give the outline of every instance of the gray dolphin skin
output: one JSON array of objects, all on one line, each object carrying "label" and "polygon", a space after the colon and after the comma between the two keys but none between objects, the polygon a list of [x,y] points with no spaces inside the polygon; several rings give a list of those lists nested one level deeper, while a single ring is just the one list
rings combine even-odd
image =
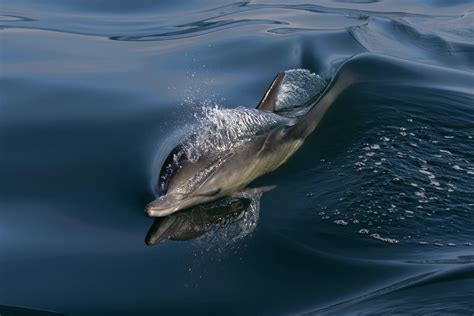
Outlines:
[{"label": "gray dolphin skin", "polygon": [[179,241],[191,240],[200,236],[211,230],[223,228],[241,219],[249,204],[249,200],[231,198],[228,200],[224,200],[220,202],[214,202],[208,205],[198,206],[185,212],[177,212],[165,217],[156,218],[154,223],[150,228],[145,239],[145,243],[150,246],[161,242],[167,239]]},{"label": "gray dolphin skin", "polygon": [[[335,76],[321,95],[317,100],[310,100],[310,109],[306,114],[292,120],[287,120],[272,129],[254,137],[251,141],[243,144],[225,153],[203,155],[195,163],[184,159],[176,166],[166,185],[164,195],[147,205],[145,211],[148,216],[155,217],[161,217],[205,203],[229,196],[243,189],[257,178],[278,168],[290,158],[301,146],[305,140],[316,128],[339,95],[352,85],[362,82],[394,82],[406,84],[415,77],[422,72],[413,65],[392,58],[369,54],[360,54],[346,61],[338,70]],[[276,77],[268,90],[257,107],[259,111],[268,112],[274,111],[277,96],[285,74],[281,72]],[[187,183],[185,191],[182,186]],[[364,72],[364,77],[358,75]],[[385,69],[382,73],[379,69]]]}]

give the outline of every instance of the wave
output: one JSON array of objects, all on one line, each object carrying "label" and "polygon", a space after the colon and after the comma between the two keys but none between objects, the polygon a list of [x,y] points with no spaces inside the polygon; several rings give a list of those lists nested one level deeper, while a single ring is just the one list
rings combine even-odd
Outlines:
[{"label": "wave", "polygon": [[321,309],[315,310],[308,314],[329,315],[343,314],[346,315],[358,315],[362,314],[366,315],[393,314],[413,314],[420,313],[428,315],[433,313],[450,314],[465,314],[474,307],[473,299],[474,291],[471,285],[474,278],[474,265],[470,264],[463,267],[457,267],[445,270],[434,271],[420,274],[379,289],[355,298]]},{"label": "wave", "polygon": [[[458,68],[464,70],[467,65],[474,66],[472,58],[474,51],[474,44],[465,42],[449,41],[449,37],[444,38],[430,27],[426,27],[420,28],[419,25],[412,25],[400,18],[394,19],[371,17],[366,25],[352,27],[348,30],[358,43],[370,52],[393,56],[403,56],[402,58],[420,62],[447,65],[451,68]],[[469,33],[464,35],[468,36],[472,31],[470,27],[467,23],[458,23],[459,17],[449,19],[449,25],[446,21],[442,21],[444,31],[451,29],[453,33]],[[430,23],[434,23],[431,18]],[[418,20],[411,19],[413,22]]]}]

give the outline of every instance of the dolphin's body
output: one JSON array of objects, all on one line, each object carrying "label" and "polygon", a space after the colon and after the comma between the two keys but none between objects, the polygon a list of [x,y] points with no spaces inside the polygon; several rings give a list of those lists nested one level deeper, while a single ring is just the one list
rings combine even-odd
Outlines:
[{"label": "dolphin's body", "polygon": [[[355,83],[373,81],[378,82],[385,81],[409,84],[424,72],[424,67],[390,58],[369,54],[361,54],[351,59],[343,64],[320,98],[312,101],[310,110],[304,115],[292,120],[283,120],[281,124],[257,136],[253,140],[224,153],[203,155],[197,162],[192,162],[185,159],[176,163],[173,172],[165,186],[164,195],[147,205],[146,214],[153,217],[162,217],[187,208],[229,196],[243,189],[255,179],[276,169],[288,160],[300,147],[308,136],[313,132],[335,100],[342,92]],[[277,95],[285,73],[279,73],[276,77],[257,108],[259,111],[270,112],[274,110]]]}]

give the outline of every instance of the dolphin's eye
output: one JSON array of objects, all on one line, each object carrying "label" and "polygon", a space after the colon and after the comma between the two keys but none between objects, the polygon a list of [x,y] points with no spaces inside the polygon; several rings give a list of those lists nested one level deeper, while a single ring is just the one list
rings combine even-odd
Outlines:
[{"label": "dolphin's eye", "polygon": [[289,125],[285,125],[280,129],[280,133],[281,135],[285,135],[287,132],[290,126]]}]

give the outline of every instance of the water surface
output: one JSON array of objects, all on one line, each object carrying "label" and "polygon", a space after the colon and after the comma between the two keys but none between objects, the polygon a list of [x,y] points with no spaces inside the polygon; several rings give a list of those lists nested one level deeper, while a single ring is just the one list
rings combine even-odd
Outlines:
[{"label": "water surface", "polygon": [[[6,0],[0,5],[0,210],[0,305],[25,307],[74,315],[114,313],[273,314],[304,313],[327,314],[468,314],[474,310],[474,91],[474,35],[472,1],[321,1],[309,3],[196,1],[181,5],[170,1],[58,1]],[[220,113],[239,107],[254,108],[278,70],[306,69],[330,81],[341,63],[360,53],[371,53],[397,60],[391,65],[361,71],[385,73],[387,78],[396,78],[406,64],[415,69],[411,85],[378,82],[356,84],[340,96],[315,133],[285,165],[255,182],[252,186],[277,185],[250,206],[250,217],[230,214],[231,225],[218,225],[192,241],[166,241],[150,248],[143,240],[153,220],[145,216],[142,209],[156,195],[156,170],[184,131],[204,117],[202,106],[218,106]]]}]

